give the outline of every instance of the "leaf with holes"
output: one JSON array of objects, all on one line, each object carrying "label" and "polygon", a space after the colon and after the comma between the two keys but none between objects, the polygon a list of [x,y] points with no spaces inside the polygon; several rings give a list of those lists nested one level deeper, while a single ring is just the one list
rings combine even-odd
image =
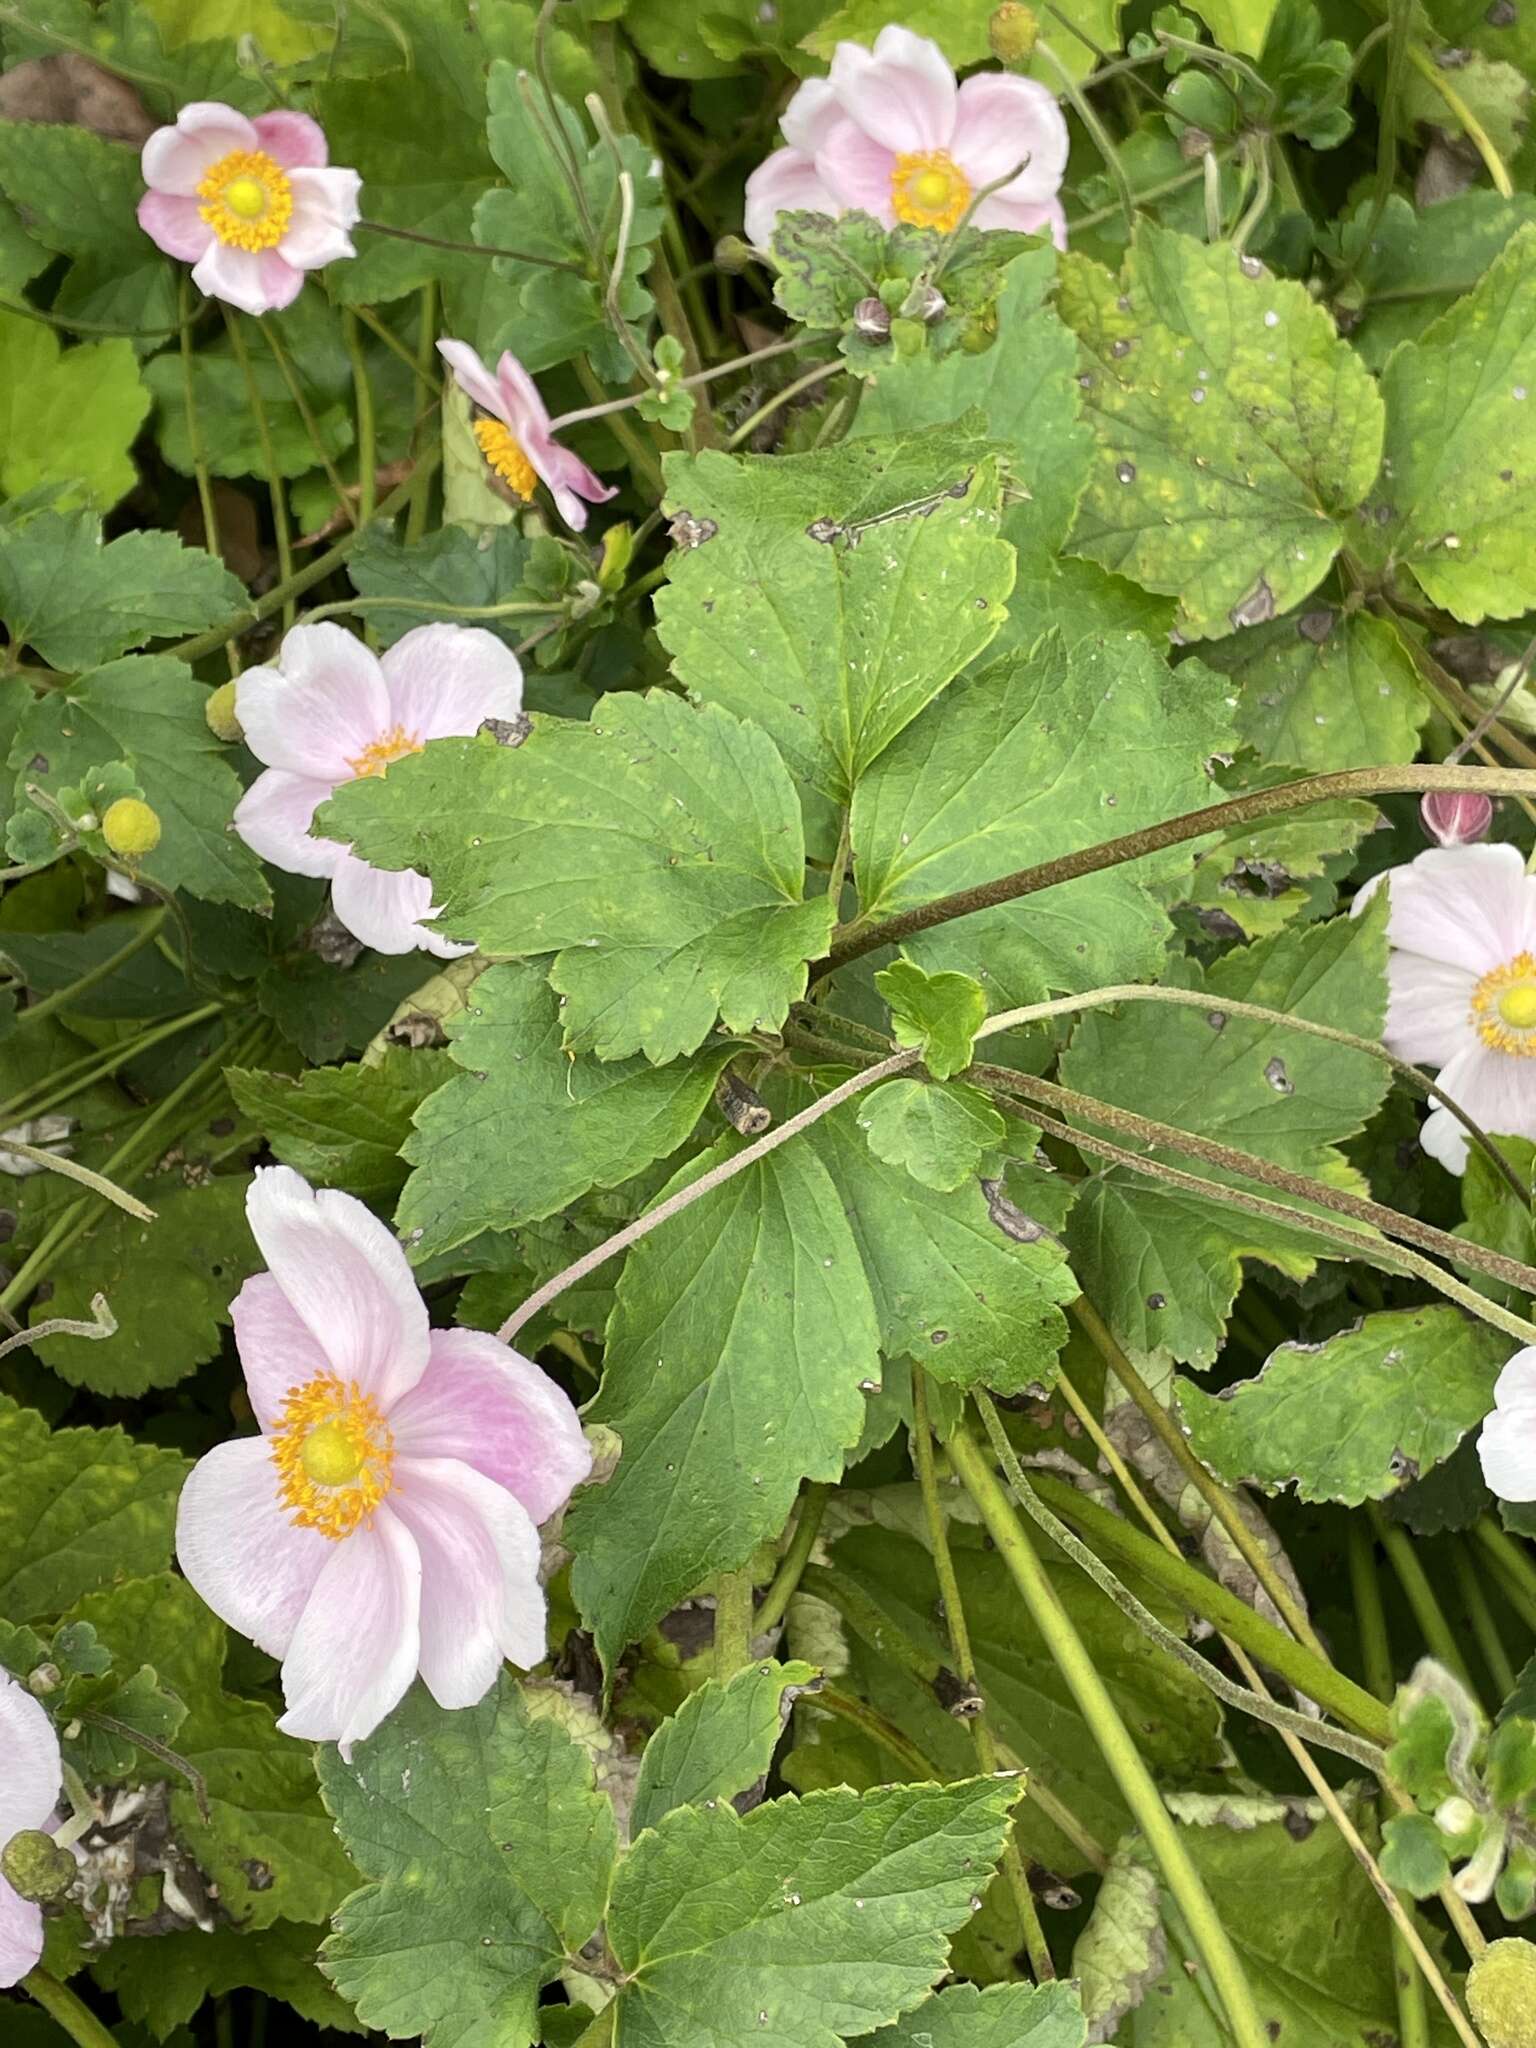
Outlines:
[{"label": "leaf with holes", "polygon": [[1272,1491],[1294,1482],[1303,1500],[1332,1500],[1351,1507],[1386,1497],[1444,1460],[1493,1406],[1493,1386],[1510,1353],[1508,1337],[1447,1304],[1373,1315],[1317,1346],[1286,1344],[1274,1351],[1256,1379],[1233,1383],[1216,1396],[1183,1382],[1179,1394],[1194,1449],[1212,1468],[1231,1482],[1255,1482]]},{"label": "leaf with holes", "polygon": [[985,442],[958,427],[852,442],[829,451],[774,459],[706,454],[668,459],[666,510],[707,532],[699,544],[671,556],[668,583],[656,596],[658,629],[686,689],[764,727],[797,775],[841,804],[884,749],[995,635],[1013,579],[1013,555],[998,533],[1001,499],[1000,468]]},{"label": "leaf with holes", "polygon": [[1370,490],[1382,455],[1383,405],[1369,374],[1304,287],[1223,245],[1208,245],[1144,222],[1135,236],[1120,280],[1081,257],[1064,259],[1061,306],[1087,354],[1086,408],[1099,442],[1071,543],[1075,550],[1153,590],[1178,595],[1177,627],[1188,638],[1216,638],[1287,612],[1317,586],[1345,540],[1345,520]]}]

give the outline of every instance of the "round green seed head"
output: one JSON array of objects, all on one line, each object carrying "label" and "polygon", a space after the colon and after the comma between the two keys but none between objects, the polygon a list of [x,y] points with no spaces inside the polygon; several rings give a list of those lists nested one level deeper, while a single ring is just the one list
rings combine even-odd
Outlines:
[{"label": "round green seed head", "polygon": [[137,798],[120,798],[109,807],[102,821],[102,829],[108,848],[123,859],[138,859],[153,851],[161,839],[161,822],[157,814],[148,804]]},{"label": "round green seed head", "polygon": [[0,1875],[22,1899],[42,1903],[62,1896],[74,1879],[76,1868],[75,1859],[42,1830],[27,1830],[13,1836],[0,1852]]},{"label": "round green seed head", "polygon": [[1536,2048],[1536,1945],[1518,1937],[1493,1940],[1473,1966],[1467,1980],[1467,2003],[1472,2017],[1491,2048]]}]

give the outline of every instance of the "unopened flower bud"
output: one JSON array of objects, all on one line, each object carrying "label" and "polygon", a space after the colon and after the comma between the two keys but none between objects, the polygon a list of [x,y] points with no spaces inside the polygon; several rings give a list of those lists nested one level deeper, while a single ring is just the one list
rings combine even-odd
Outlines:
[{"label": "unopened flower bud", "polygon": [[930,325],[941,319],[947,310],[947,303],[941,292],[931,283],[920,281],[914,284],[901,309],[902,316]]},{"label": "unopened flower bud", "polygon": [[1467,1980],[1467,2005],[1473,2019],[1491,2048],[1536,2048],[1536,1946],[1521,1938],[1503,1938],[1491,1942],[1473,1965]]},{"label": "unopened flower bud", "polygon": [[109,850],[125,860],[135,860],[152,852],[161,840],[161,820],[153,808],[138,798],[124,797],[110,805],[102,820],[102,830]]},{"label": "unopened flower bud", "polygon": [[1494,808],[1491,797],[1477,792],[1430,791],[1422,797],[1420,807],[1422,823],[1427,836],[1443,847],[1467,845],[1485,838],[1492,824]]},{"label": "unopened flower bud", "polygon": [[35,1903],[42,1903],[61,1897],[73,1882],[77,1868],[74,1857],[43,1830],[27,1830],[12,1836],[0,1853],[0,1875],[22,1899]]},{"label": "unopened flower bud", "polygon": [[231,680],[212,691],[205,703],[205,721],[216,737],[227,743],[233,743],[243,739],[243,731],[238,719],[236,708],[237,685]]},{"label": "unopened flower bud", "polygon": [[717,241],[713,254],[714,263],[718,269],[729,274],[741,274],[763,258],[741,236],[727,235]]},{"label": "unopened flower bud", "polygon": [[990,17],[988,28],[989,43],[993,55],[1003,64],[1023,64],[1033,55],[1038,34],[1038,20],[1033,10],[1018,0],[1003,0]]},{"label": "unopened flower bud", "polygon": [[1470,1802],[1460,1795],[1452,1795],[1442,1802],[1435,1812],[1434,1818],[1436,1826],[1445,1834],[1456,1837],[1465,1836],[1477,1824],[1477,1814]]},{"label": "unopened flower bud", "polygon": [[891,327],[891,313],[879,297],[869,296],[860,300],[855,307],[853,317],[854,330],[864,339],[873,342],[888,341]]},{"label": "unopened flower bud", "polygon": [[44,1662],[35,1667],[27,1677],[26,1682],[28,1689],[36,1696],[40,1698],[58,1689],[62,1682],[62,1674],[56,1663]]},{"label": "unopened flower bud", "polygon": [[1186,161],[1196,161],[1206,157],[1212,152],[1213,144],[1210,134],[1197,126],[1191,126],[1183,130],[1179,138],[1179,152]]}]

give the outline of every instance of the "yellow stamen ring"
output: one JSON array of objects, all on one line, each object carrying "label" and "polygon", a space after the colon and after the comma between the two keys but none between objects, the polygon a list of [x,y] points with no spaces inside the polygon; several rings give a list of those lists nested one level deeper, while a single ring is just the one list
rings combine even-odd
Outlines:
[{"label": "yellow stamen ring", "polygon": [[398,760],[422,752],[422,742],[398,724],[369,744],[357,757],[350,757],[348,764],[355,778],[383,776],[391,764]]},{"label": "yellow stamen ring", "polygon": [[209,167],[197,189],[202,219],[209,225],[220,242],[256,253],[276,247],[288,230],[294,210],[291,183],[279,165],[266,152],[236,150]]},{"label": "yellow stamen ring", "polygon": [[890,182],[892,208],[899,221],[949,232],[961,221],[972,199],[971,183],[946,150],[898,154],[892,170]]},{"label": "yellow stamen ring", "polygon": [[1483,1043],[1496,1050],[1524,1057],[1536,1057],[1536,956],[1523,950],[1507,963],[1481,978],[1471,999],[1471,1019]]},{"label": "yellow stamen ring", "polygon": [[392,1489],[393,1437],[376,1404],[353,1384],[326,1373],[289,1392],[269,1447],[277,1471],[279,1498],[296,1526],[314,1528],[330,1540],[339,1541],[368,1520]]},{"label": "yellow stamen ring", "polygon": [[516,438],[504,423],[494,418],[482,417],[474,422],[472,430],[476,441],[491,470],[524,502],[532,502],[537,484],[537,473]]}]

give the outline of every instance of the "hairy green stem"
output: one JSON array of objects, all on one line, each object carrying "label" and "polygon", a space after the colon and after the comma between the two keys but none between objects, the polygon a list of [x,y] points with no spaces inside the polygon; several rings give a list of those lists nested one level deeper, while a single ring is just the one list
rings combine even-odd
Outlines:
[{"label": "hairy green stem", "polygon": [[1240,1960],[1173,1820],[1089,1653],[1042,1567],[1027,1530],[974,1439],[963,1426],[949,1442],[949,1454],[1025,1604],[1146,1841],[1181,1912],[1228,2021],[1233,2048],[1269,2048],[1269,2040]]},{"label": "hairy green stem", "polygon": [[[355,527],[328,550],[229,619],[164,651],[192,664],[219,648],[231,635],[243,633],[283,608],[289,601],[324,580],[345,561],[361,537],[362,528]],[[413,491],[420,486],[422,464],[416,475],[401,482],[378,506],[378,518],[390,517],[408,502]]]},{"label": "hairy green stem", "polygon": [[1470,1534],[1483,1549],[1499,1576],[1507,1597],[1529,1627],[1536,1632],[1536,1570],[1524,1545],[1509,1536],[1486,1512],[1473,1526]]},{"label": "hairy green stem", "polygon": [[50,1075],[46,1080],[18,1093],[0,1107],[0,1131],[18,1122],[37,1118],[97,1082],[111,1077],[117,1070],[158,1043],[219,1014],[222,1005],[209,1004],[169,1020],[135,1038],[114,1046],[105,1054],[93,1049]]},{"label": "hairy green stem", "polygon": [[110,978],[131,959],[157,939],[168,913],[162,908],[141,921],[131,939],[120,949],[67,985],[21,1011],[15,1022],[18,1030],[34,1025],[48,1017],[75,1006],[81,998]]},{"label": "hairy green stem", "polygon": [[377,456],[377,429],[374,396],[361,340],[357,315],[349,310],[343,316],[344,341],[352,368],[358,456],[358,487],[357,522],[366,526],[373,518],[376,504]]},{"label": "hairy green stem", "polygon": [[1376,1539],[1386,1554],[1430,1653],[1456,1676],[1475,1698],[1477,1690],[1459,1645],[1405,1527],[1387,1520],[1375,1502],[1368,1502],[1367,1511]]},{"label": "hairy green stem", "polygon": [[1356,769],[1317,775],[1239,796],[935,899],[930,903],[866,924],[860,919],[811,971],[813,980],[871,951],[901,942],[918,932],[1204,837],[1339,797],[1413,793],[1441,790],[1536,796],[1536,773],[1511,769],[1471,769],[1461,765],[1418,764],[1399,767]]},{"label": "hairy green stem", "polygon": [[1080,1296],[1069,1310],[1099,1354],[1108,1371],[1116,1379],[1180,1471],[1194,1487],[1250,1569],[1293,1636],[1325,1663],[1328,1655],[1304,1611],[1227,1490],[1197,1457],[1176,1421],[1139,1373],[1099,1312],[1086,1296]]},{"label": "hairy green stem", "polygon": [[802,1495],[794,1528],[775,1575],[757,1611],[753,1624],[753,1635],[761,1636],[776,1628],[782,1620],[808,1566],[831,1495],[830,1485],[813,1481],[807,1485]]},{"label": "hairy green stem", "polygon": [[[196,394],[191,330],[190,285],[184,274],[179,281],[179,328],[183,383],[183,403],[190,458],[197,489],[206,551],[216,559],[222,559],[218,522],[211,480],[204,452]],[[232,672],[238,672],[239,662],[237,646],[231,638],[227,650]]]},{"label": "hairy green stem", "polygon": [[312,447],[329,481],[339,509],[355,530],[361,531],[362,521],[334,461],[324,443],[295,366],[273,319],[266,319],[259,324],[262,335],[277,365],[300,417]]},{"label": "hairy green stem", "polygon": [[422,288],[415,366],[415,407],[411,443],[412,462],[422,479],[420,488],[413,487],[407,507],[404,536],[407,546],[419,541],[425,532],[433,466],[422,469],[421,454],[422,438],[429,413],[434,404],[440,402],[441,386],[435,373],[437,326],[437,283],[430,279]]},{"label": "hairy green stem", "polygon": [[[979,1767],[983,1775],[996,1775],[1001,1764],[981,1691],[959,1584],[948,1539],[946,1520],[938,1488],[926,1376],[914,1361],[911,1372],[913,1411],[911,1447],[955,1670],[964,1692],[983,1703],[968,1717]],[[1025,1949],[1035,1981],[1044,1982],[1057,1974],[1036,1906],[1024,1862],[1011,1828],[1000,1866],[1022,1928]]]},{"label": "hairy green stem", "polygon": [[715,1591],[713,1658],[713,1675],[722,1685],[750,1662],[753,1619],[753,1585],[750,1565],[718,1575]]},{"label": "hairy green stem", "polygon": [[[237,312],[226,304],[223,308],[225,323],[233,353],[240,364],[260,445],[273,523],[280,587],[289,584],[293,575],[291,530],[286,495],[286,483],[279,467],[267,412]],[[294,624],[295,608],[291,597],[284,605],[284,630]]]},{"label": "hairy green stem", "polygon": [[1407,59],[1443,101],[1481,157],[1498,194],[1506,200],[1513,198],[1514,189],[1501,155],[1481,122],[1438,64],[1418,44],[1409,41],[1406,53]]},{"label": "hairy green stem", "polygon": [[22,1979],[22,1987],[79,2048],[118,2048],[117,2040],[109,2028],[92,2013],[70,1988],[39,1966]]},{"label": "hairy green stem", "polygon": [[1449,1543],[1459,1592],[1483,1661],[1493,1682],[1495,1699],[1502,1701],[1513,1691],[1516,1680],[1515,1670],[1498,1630],[1497,1624],[1483,1587],[1469,1543],[1464,1537],[1454,1536]]}]

